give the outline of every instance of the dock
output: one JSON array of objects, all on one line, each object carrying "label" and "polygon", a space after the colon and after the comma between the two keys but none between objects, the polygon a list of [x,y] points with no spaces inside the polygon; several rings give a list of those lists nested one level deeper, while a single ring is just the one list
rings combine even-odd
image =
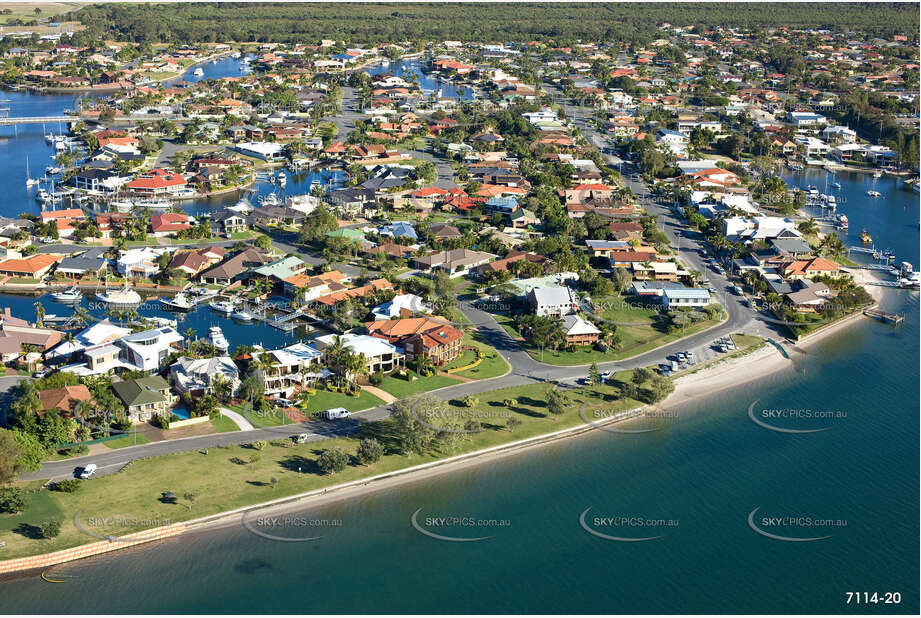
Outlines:
[{"label": "dock", "polygon": [[899,325],[903,323],[905,318],[904,314],[895,314],[884,312],[878,309],[865,309],[863,312],[866,316],[874,318],[884,322]]}]

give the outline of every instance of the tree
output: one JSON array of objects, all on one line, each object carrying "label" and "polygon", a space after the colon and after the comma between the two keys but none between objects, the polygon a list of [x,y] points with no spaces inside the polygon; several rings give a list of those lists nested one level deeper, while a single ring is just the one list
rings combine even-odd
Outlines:
[{"label": "tree", "polygon": [[12,432],[15,440],[23,452],[16,461],[14,465],[17,473],[31,472],[40,469],[41,463],[47,454],[47,451],[35,435],[15,428]]},{"label": "tree", "polygon": [[189,510],[193,510],[192,509],[194,502],[197,497],[196,493],[190,492],[184,492],[183,497],[186,501]]},{"label": "tree", "polygon": [[558,416],[563,414],[569,404],[569,399],[566,394],[555,387],[551,387],[547,392],[547,407],[549,412],[554,416]]},{"label": "tree", "polygon": [[654,374],[651,370],[645,367],[639,367],[634,369],[631,380],[633,384],[635,384],[638,386],[643,384],[652,378]]},{"label": "tree", "polygon": [[664,399],[673,392],[675,387],[671,378],[657,374],[653,377],[649,388],[651,399],[650,403],[658,402]]},{"label": "tree", "polygon": [[264,251],[269,251],[272,246],[271,240],[268,236],[264,235],[259,235],[254,241],[254,245],[258,248]]},{"label": "tree", "polygon": [[435,396],[423,394],[400,400],[393,404],[394,411],[393,420],[397,439],[404,454],[409,454],[413,453],[422,454],[430,447],[437,432],[429,421],[437,418],[443,418],[447,412],[447,405]]},{"label": "tree", "polygon": [[224,403],[230,400],[233,390],[233,384],[228,378],[218,373],[212,380],[212,391],[219,402]]},{"label": "tree", "polygon": [[600,377],[598,367],[596,362],[593,362],[590,367],[588,382],[590,386],[594,386],[600,383]]},{"label": "tree", "polygon": [[360,464],[365,465],[369,465],[378,461],[383,455],[384,450],[382,445],[374,438],[365,438],[360,441],[357,451],[357,459]]},{"label": "tree", "polygon": [[514,416],[510,416],[507,421],[507,427],[510,432],[514,432],[516,428],[522,424],[522,421],[518,418]]},{"label": "tree", "polygon": [[0,512],[9,513],[19,513],[25,510],[28,504],[26,491],[22,488],[17,486],[0,487]]},{"label": "tree", "polygon": [[349,457],[341,447],[336,446],[332,448],[323,450],[317,460],[317,464],[320,470],[325,474],[332,474],[340,472],[345,469],[349,461]]},{"label": "tree", "polygon": [[0,429],[0,484],[5,484],[11,482],[20,471],[19,464],[20,458],[25,455],[25,451],[19,443],[13,431],[5,429]]}]

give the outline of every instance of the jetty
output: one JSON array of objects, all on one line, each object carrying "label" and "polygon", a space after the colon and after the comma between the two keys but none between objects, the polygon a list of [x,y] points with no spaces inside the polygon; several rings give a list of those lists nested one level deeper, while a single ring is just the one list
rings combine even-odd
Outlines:
[{"label": "jetty", "polygon": [[889,313],[876,309],[871,308],[863,311],[864,315],[874,318],[887,323],[891,323],[896,325],[900,325],[904,322],[905,314],[897,314]]}]

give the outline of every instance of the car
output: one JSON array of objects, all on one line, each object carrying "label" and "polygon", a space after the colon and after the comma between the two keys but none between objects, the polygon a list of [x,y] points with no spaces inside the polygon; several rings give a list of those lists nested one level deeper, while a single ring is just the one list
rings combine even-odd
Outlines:
[{"label": "car", "polygon": [[295,436],[292,436],[292,438],[296,443],[301,444],[305,443],[309,440],[310,434],[306,433],[302,433]]},{"label": "car", "polygon": [[347,418],[351,416],[351,412],[344,408],[340,407],[326,410],[322,413],[324,417],[329,420],[339,419],[343,418]]},{"label": "car", "polygon": [[602,382],[606,382],[609,380],[613,379],[614,375],[614,371],[610,370],[611,371],[606,371],[600,374],[600,379],[601,377]]},{"label": "car", "polygon": [[713,287],[708,287],[707,289],[709,293],[714,294],[718,291]]},{"label": "car", "polygon": [[95,473],[97,469],[97,465],[90,463],[83,468],[79,474],[79,479],[88,479]]},{"label": "car", "polygon": [[294,403],[292,400],[284,398],[278,397],[274,399],[276,404],[280,407],[285,408],[293,407]]}]

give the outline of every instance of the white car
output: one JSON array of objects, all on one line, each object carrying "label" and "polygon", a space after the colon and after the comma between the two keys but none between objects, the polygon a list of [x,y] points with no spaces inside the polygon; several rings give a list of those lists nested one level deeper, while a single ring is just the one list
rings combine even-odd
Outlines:
[{"label": "white car", "polygon": [[274,400],[279,407],[284,408],[294,407],[294,402],[288,399],[279,397]]},{"label": "white car", "polygon": [[346,418],[351,416],[351,412],[344,408],[340,407],[338,408],[328,409],[323,412],[323,415],[326,419],[331,420],[335,419]]},{"label": "white car", "polygon": [[94,474],[97,469],[97,464],[90,464],[86,465],[80,473],[78,478],[84,479],[88,479]]}]

